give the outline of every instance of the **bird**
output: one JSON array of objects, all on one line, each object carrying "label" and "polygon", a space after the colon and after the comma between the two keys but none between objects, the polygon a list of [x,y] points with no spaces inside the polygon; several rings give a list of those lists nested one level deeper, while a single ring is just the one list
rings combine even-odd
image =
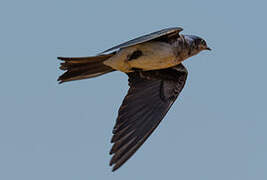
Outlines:
[{"label": "bird", "polygon": [[140,147],[157,127],[171,107],[184,87],[187,78],[188,72],[182,62],[190,57],[195,55],[204,50],[211,50],[207,45],[206,41],[200,37],[193,35],[186,35],[179,33],[184,29],[180,27],[167,28],[148,34],[139,37],[113,47],[106,50],[94,56],[82,57],[58,57],[59,60],[64,61],[60,65],[60,69],[65,71],[58,79],[59,83],[96,77],[115,71],[119,71],[127,74],[129,89],[119,109],[117,118],[112,132],[113,135],[111,139],[112,147],[110,151],[111,158],[110,165],[114,171],[121,167]]}]

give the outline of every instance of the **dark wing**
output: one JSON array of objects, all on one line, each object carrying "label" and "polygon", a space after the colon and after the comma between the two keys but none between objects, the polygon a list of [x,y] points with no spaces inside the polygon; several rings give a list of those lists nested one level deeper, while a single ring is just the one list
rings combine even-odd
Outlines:
[{"label": "dark wing", "polygon": [[121,48],[123,48],[131,46],[145,42],[159,38],[166,36],[168,37],[179,36],[179,31],[180,33],[183,29],[180,27],[175,27],[173,28],[168,28],[158,31],[142,36],[131,40],[113,47],[104,51],[99,54],[101,54],[105,53],[109,51]]},{"label": "dark wing", "polygon": [[166,114],[171,106],[174,102],[183,88],[187,77],[187,69],[181,64],[175,67],[166,69],[152,71],[136,72],[128,73],[129,79],[129,84],[130,88],[119,110],[118,116],[113,132],[113,136],[111,142],[114,143],[110,152],[113,156],[110,162],[111,167],[114,163],[113,172],[117,169],[129,159],[146,140],[159,124]]}]

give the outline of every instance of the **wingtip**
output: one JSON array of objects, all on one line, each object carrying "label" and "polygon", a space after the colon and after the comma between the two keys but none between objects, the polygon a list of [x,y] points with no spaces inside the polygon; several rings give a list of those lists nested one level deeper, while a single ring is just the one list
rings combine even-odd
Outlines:
[{"label": "wingtip", "polygon": [[182,31],[183,31],[183,28],[182,27],[178,27],[179,30]]},{"label": "wingtip", "polygon": [[169,29],[180,32],[184,30],[182,27],[169,27],[171,28],[167,28]]},{"label": "wingtip", "polygon": [[[118,169],[118,167],[116,167],[116,165],[114,165],[114,163],[112,161],[109,162],[109,166],[113,166],[111,170],[112,172],[115,172]],[[113,165],[114,165],[114,166]]]},{"label": "wingtip", "polygon": [[114,167],[112,163],[110,166],[113,166],[111,171],[114,172],[120,168],[120,165],[116,165],[115,163]]},{"label": "wingtip", "polygon": [[115,168],[115,165],[112,169],[112,172],[114,172],[119,168]]}]

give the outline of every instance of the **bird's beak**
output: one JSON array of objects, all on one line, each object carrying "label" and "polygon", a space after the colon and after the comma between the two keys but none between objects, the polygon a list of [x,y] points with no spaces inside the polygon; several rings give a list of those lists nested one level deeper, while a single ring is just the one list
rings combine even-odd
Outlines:
[{"label": "bird's beak", "polygon": [[208,47],[206,47],[206,51],[207,50],[211,51],[212,49]]}]

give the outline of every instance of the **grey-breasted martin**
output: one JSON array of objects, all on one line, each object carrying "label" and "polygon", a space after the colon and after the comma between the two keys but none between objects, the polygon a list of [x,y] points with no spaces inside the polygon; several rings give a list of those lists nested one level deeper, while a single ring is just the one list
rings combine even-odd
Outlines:
[{"label": "grey-breasted martin", "polygon": [[113,136],[111,140],[113,145],[110,151],[112,158],[109,165],[113,166],[113,172],[126,162],[139,148],[156,128],[164,117],[182,90],[185,84],[188,72],[182,63],[185,59],[197,54],[203,50],[211,50],[202,38],[192,35],[185,35],[179,34],[183,29],[178,27],[164,29],[150,34],[142,36],[106,50],[96,56],[88,57],[57,57],[63,61],[59,69],[67,71],[57,79],[61,83],[69,81],[85,79],[95,77],[114,71],[120,71],[126,73],[129,78],[129,84],[130,88],[119,109],[118,115],[115,126],[113,130]]}]

